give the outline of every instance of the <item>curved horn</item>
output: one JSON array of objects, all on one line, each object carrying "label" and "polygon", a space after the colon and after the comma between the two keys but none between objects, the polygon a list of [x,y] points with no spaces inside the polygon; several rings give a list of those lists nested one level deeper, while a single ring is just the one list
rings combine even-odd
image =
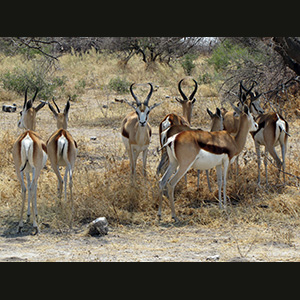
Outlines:
[{"label": "curved horn", "polygon": [[34,95],[32,101],[32,105],[36,97],[39,90],[40,89],[36,88],[36,91]]},{"label": "curved horn", "polygon": [[244,89],[247,93],[247,89],[243,86],[242,81],[241,79],[240,83],[239,92],[239,100],[243,106],[245,99],[246,101],[246,97],[244,93],[243,92]]},{"label": "curved horn", "polygon": [[60,113],[60,110],[56,103],[54,99],[54,98],[53,96],[52,100],[56,108],[58,113]]},{"label": "curved horn", "polygon": [[141,103],[134,93],[132,88],[135,83],[132,83],[130,86],[130,91],[132,96],[135,100],[138,106],[142,104]]},{"label": "curved horn", "polygon": [[189,100],[192,100],[194,97],[196,93],[198,88],[198,84],[197,84],[196,80],[193,79],[193,80],[195,84],[195,88],[191,95],[190,94]]},{"label": "curved horn", "polygon": [[144,105],[148,106],[148,103],[150,99],[153,92],[153,87],[151,83],[147,83],[150,85],[150,91],[146,98],[145,102],[144,100]]},{"label": "curved horn", "polygon": [[184,79],[183,79],[179,81],[178,85],[178,89],[183,99],[183,100],[187,101],[189,99],[187,97],[183,92],[181,88],[181,84]]},{"label": "curved horn", "polygon": [[27,101],[27,92],[29,87],[27,86],[26,90],[25,91],[25,98],[23,108],[24,109],[26,105]]},{"label": "curved horn", "polygon": [[241,80],[240,83],[240,92],[242,89],[247,92],[248,91],[243,85],[243,80]]},{"label": "curved horn", "polygon": [[257,85],[257,83],[254,79],[252,85],[250,88],[246,93],[247,96],[252,90],[255,85]]}]

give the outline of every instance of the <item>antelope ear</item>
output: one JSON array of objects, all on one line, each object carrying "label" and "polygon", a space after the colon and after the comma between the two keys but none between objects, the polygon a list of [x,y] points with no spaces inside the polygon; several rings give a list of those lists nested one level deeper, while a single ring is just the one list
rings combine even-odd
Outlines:
[{"label": "antelope ear", "polygon": [[214,115],[207,107],[207,112],[212,119],[214,116]]},{"label": "antelope ear", "polygon": [[221,111],[217,106],[216,111],[216,115],[221,118]]},{"label": "antelope ear", "polygon": [[185,103],[184,102],[182,99],[175,97],[175,100],[181,104]]},{"label": "antelope ear", "polygon": [[150,111],[161,104],[162,102],[158,103],[156,103],[149,108],[149,112]]},{"label": "antelope ear", "polygon": [[249,113],[249,109],[247,105],[244,105],[244,111],[248,116]]},{"label": "antelope ear", "polygon": [[242,112],[239,108],[230,102],[229,102],[232,107],[234,110],[236,114],[240,115]]},{"label": "antelope ear", "polygon": [[41,103],[35,108],[34,108],[37,113],[41,108],[43,108],[46,103],[45,101],[41,101]]}]

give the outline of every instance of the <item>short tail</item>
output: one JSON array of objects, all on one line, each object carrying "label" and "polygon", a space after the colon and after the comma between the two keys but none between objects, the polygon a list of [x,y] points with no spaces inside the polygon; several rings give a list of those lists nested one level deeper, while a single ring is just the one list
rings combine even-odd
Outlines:
[{"label": "short tail", "polygon": [[279,127],[284,133],[290,137],[291,135],[286,131],[285,124],[284,120],[281,119],[277,113],[278,122],[277,120],[277,123]]},{"label": "short tail", "polygon": [[24,166],[20,168],[20,172],[23,172],[27,165],[28,161],[28,159],[26,159]]}]

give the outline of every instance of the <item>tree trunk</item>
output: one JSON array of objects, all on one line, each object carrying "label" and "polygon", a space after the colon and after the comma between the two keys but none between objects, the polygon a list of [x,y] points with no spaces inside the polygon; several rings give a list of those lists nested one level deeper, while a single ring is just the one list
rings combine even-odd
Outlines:
[{"label": "tree trunk", "polygon": [[273,42],[274,40],[275,44],[274,50],[280,54],[283,59],[285,64],[298,75],[300,75],[300,39],[297,37],[273,37]]}]

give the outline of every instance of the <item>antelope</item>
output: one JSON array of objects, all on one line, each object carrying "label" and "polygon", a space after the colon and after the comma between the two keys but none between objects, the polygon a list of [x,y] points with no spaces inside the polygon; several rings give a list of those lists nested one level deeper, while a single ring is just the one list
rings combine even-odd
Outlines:
[{"label": "antelope", "polygon": [[162,151],[161,160],[157,168],[157,174],[159,174],[166,163],[167,156],[165,148],[162,147],[166,141],[165,136],[166,130],[170,127],[176,125],[184,126],[182,127],[178,127],[176,131],[180,128],[190,129],[191,124],[191,120],[193,107],[196,100],[194,97],[197,91],[198,87],[197,82],[193,79],[195,86],[193,91],[188,98],[182,90],[181,85],[184,80],[184,78],[179,81],[178,86],[178,90],[183,99],[175,97],[176,101],[182,105],[183,114],[180,116],[174,113],[167,114],[161,122],[159,126],[159,130],[160,144]]},{"label": "antelope", "polygon": [[[30,220],[30,201],[32,204],[33,222],[34,234],[38,234],[37,215],[38,217],[37,204],[37,182],[41,172],[47,161],[47,149],[46,145],[35,131],[36,127],[36,114],[45,104],[45,102],[40,103],[37,107],[33,108],[33,104],[38,92],[37,88],[32,100],[27,101],[27,93],[28,89],[26,87],[24,104],[21,113],[20,111],[21,117],[18,123],[18,127],[26,130],[18,137],[13,146],[13,150],[12,151],[14,163],[17,176],[21,184],[22,198],[22,202],[21,213],[17,232],[20,233],[23,227],[23,215],[26,196],[26,189],[24,179],[24,173],[26,174],[28,197],[27,222]],[[32,173],[32,178],[30,178],[30,173]]]},{"label": "antelope", "polygon": [[135,101],[131,103],[125,99],[124,102],[126,103],[134,109],[134,111],[129,113],[123,120],[121,126],[121,131],[122,139],[129,157],[130,161],[131,176],[132,180],[135,180],[136,174],[136,163],[139,153],[143,151],[143,175],[146,176],[146,169],[147,153],[151,138],[152,133],[151,128],[148,122],[150,112],[161,103],[157,103],[149,107],[149,101],[151,97],[153,91],[153,87],[151,83],[148,83],[150,90],[144,102],[140,101],[133,91],[133,87],[135,83],[131,83],[130,90],[131,94]]},{"label": "antelope", "polygon": [[180,103],[182,106],[183,111],[183,115],[181,116],[178,115],[174,113],[168,114],[167,114],[161,122],[159,126],[159,132],[161,147],[164,143],[164,142],[161,137],[162,132],[171,126],[176,125],[180,125],[191,126],[191,123],[192,111],[195,101],[196,103],[196,98],[194,98],[198,88],[198,86],[197,82],[193,79],[194,83],[195,83],[195,87],[193,91],[188,98],[182,90],[181,85],[184,79],[181,79],[178,84],[178,89],[183,99],[175,97],[176,101]]},{"label": "antelope", "polygon": [[[70,107],[70,101],[68,100],[62,114],[53,97],[53,102],[56,108],[56,110],[48,101],[48,105],[54,116],[57,122],[57,129],[49,138],[47,142],[47,148],[48,154],[52,168],[57,177],[58,181],[58,196],[60,200],[61,198],[63,185],[64,187],[64,198],[67,203],[67,181],[69,175],[69,185],[71,206],[72,208],[72,213],[74,209],[72,190],[73,182],[73,172],[76,158],[78,151],[77,144],[70,133],[67,129],[68,121],[68,115]],[[59,169],[60,166],[66,166],[65,172],[64,179],[62,179]]]},{"label": "antelope", "polygon": [[[242,81],[240,81],[239,92],[239,101],[237,105],[237,106],[241,111],[246,103],[248,107],[249,108],[251,113],[253,113],[253,111],[261,111],[260,106],[259,108],[258,97],[261,96],[256,93],[257,92],[252,92],[252,90],[257,83],[254,80],[250,89],[246,89],[243,85]],[[229,133],[234,136],[237,134],[240,124],[240,119],[237,115],[235,111],[227,111],[226,109],[222,108],[221,107],[221,112],[223,119],[223,128],[220,128],[220,130],[224,129],[225,130]],[[239,158],[237,155],[236,162],[236,175],[238,175],[239,171],[239,164],[238,162]],[[249,95],[251,100],[249,103],[248,98],[248,94]],[[257,104],[259,109],[256,108]],[[233,105],[230,102],[231,106]],[[217,129],[217,125],[215,128]],[[244,90],[245,92],[242,91]],[[255,110],[254,108],[255,105]]]},{"label": "antelope", "polygon": [[216,108],[216,112],[214,113],[212,113],[207,107],[207,112],[209,115],[211,119],[211,132],[216,131],[224,130],[223,129],[223,116],[221,110],[218,108]]},{"label": "antelope", "polygon": [[[160,191],[160,197],[158,213],[159,220],[161,217],[162,193],[164,187],[167,185],[170,204],[172,214],[172,218],[176,221],[178,220],[175,213],[174,202],[174,190],[178,182],[187,172],[192,167],[199,170],[206,170],[217,167],[217,177],[219,193],[219,205],[222,209],[221,187],[223,182],[223,206],[226,210],[226,191],[227,171],[229,164],[231,164],[244,147],[248,132],[257,130],[258,126],[254,120],[247,106],[245,104],[243,112],[235,106],[236,113],[240,114],[240,125],[235,138],[226,131],[219,131],[211,132],[199,130],[189,130],[178,133],[169,138],[164,145],[167,149],[169,160],[169,165],[165,173],[159,182]],[[222,166],[224,167],[223,173]],[[176,171],[173,176],[174,171]]]},{"label": "antelope", "polygon": [[[255,147],[257,156],[258,172],[258,178],[257,183],[259,187],[261,183],[260,171],[261,157],[260,146],[265,146],[265,151],[264,162],[265,168],[266,186],[268,186],[268,171],[267,173],[268,151],[275,161],[277,167],[279,171],[278,175],[278,179],[279,179],[281,167],[283,171],[283,179],[285,184],[285,157],[287,149],[287,141],[289,134],[289,125],[287,121],[278,113],[274,112],[265,113],[263,109],[260,106],[260,101],[259,97],[263,94],[259,94],[257,91],[253,92],[251,90],[250,95],[250,99],[246,100],[245,98],[241,104],[247,103],[250,107],[251,111],[255,117],[255,119],[259,126],[258,130],[254,132],[251,132],[251,134],[255,143]],[[279,144],[281,148],[281,153],[282,159],[281,161],[275,149]],[[242,84],[241,81],[241,88],[246,90]]]}]

